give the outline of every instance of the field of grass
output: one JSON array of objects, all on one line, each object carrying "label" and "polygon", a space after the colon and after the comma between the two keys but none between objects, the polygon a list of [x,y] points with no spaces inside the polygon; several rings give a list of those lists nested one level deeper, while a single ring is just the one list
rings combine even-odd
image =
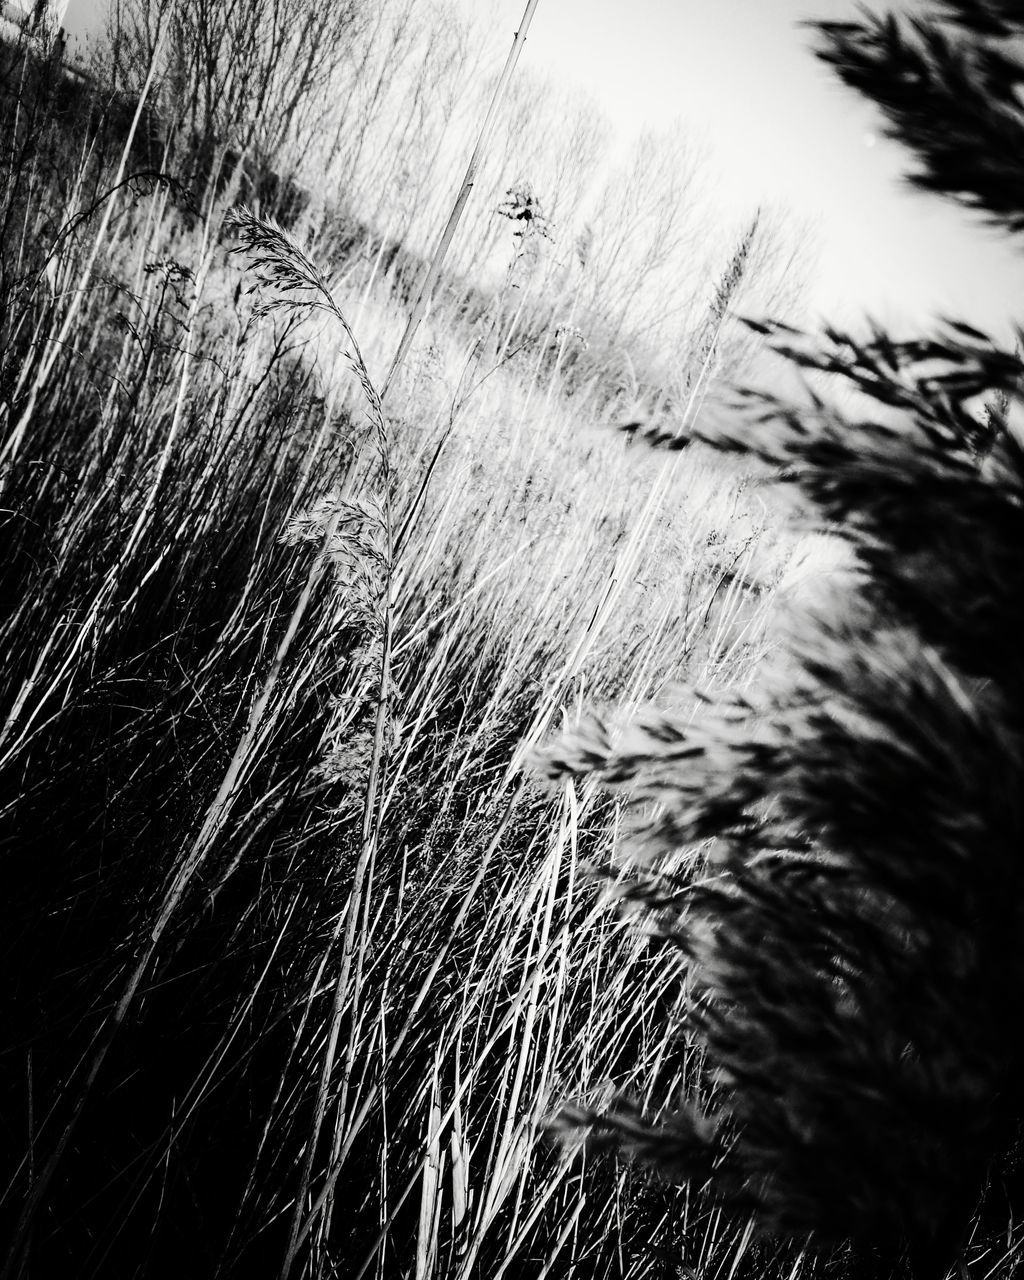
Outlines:
[{"label": "field of grass", "polygon": [[612,427],[642,409],[684,424],[719,407],[731,330],[728,260],[706,266],[685,367],[662,379],[642,341],[584,307],[582,277],[553,273],[533,292],[523,284],[524,243],[506,214],[488,213],[508,269],[475,286],[451,270],[383,400],[384,377],[406,324],[413,257],[394,252],[394,230],[322,202],[290,219],[296,243],[325,281],[291,293],[261,282],[294,251],[267,223],[227,218],[242,197],[239,180],[179,188],[172,153],[144,159],[154,121],[127,99],[66,85],[59,68],[9,48],[4,55],[0,358],[0,577],[3,1026],[3,1216],[9,1276],[610,1277],[796,1277],[804,1256],[758,1243],[693,1190],[674,1189],[609,1156],[568,1160],[542,1129],[558,1102],[624,1089],[649,1100],[703,1087],[694,1049],[669,1033],[687,988],[680,965],[610,911],[585,866],[614,864],[624,833],[620,803],[589,785],[550,791],[528,766],[529,751],[589,706],[687,705],[689,687],[742,686],[773,647],[773,591],[791,552],[778,505],[749,469],[700,450],[650,455]]}]

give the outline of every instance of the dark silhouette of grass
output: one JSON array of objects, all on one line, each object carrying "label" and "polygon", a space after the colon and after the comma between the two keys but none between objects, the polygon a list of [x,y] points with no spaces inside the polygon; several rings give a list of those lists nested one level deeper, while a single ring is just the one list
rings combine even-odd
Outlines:
[{"label": "dark silhouette of grass", "polygon": [[[848,545],[855,567],[843,594],[794,621],[784,658],[744,697],[712,700],[692,721],[654,713],[621,730],[595,718],[544,753],[548,774],[589,776],[629,788],[642,809],[633,880],[618,890],[660,939],[687,958],[691,985],[683,1024],[665,1031],[706,1054],[707,1092],[645,1109],[626,1097],[605,1108],[570,1106],[554,1127],[630,1153],[694,1188],[708,1186],[733,1213],[750,1216],[767,1236],[856,1246],[857,1267],[889,1274],[905,1264],[917,1280],[942,1280],[951,1266],[977,1258],[988,1274],[1012,1274],[1021,1248],[1011,1226],[1020,1206],[1017,1147],[1022,1108],[1024,969],[1019,948],[1024,915],[1024,688],[1020,658],[1024,593],[1024,454],[1020,423],[1024,362],[969,325],[946,321],[931,336],[904,342],[875,327],[864,338],[830,329],[816,342],[782,325],[755,325],[790,362],[856,388],[862,406],[843,414],[822,391],[799,404],[747,393],[748,420],[678,436],[648,431],[653,446],[680,450],[693,440],[762,460],[799,493],[809,519]],[[819,24],[819,51],[843,79],[883,107],[891,134],[914,152],[916,185],[955,197],[1016,232],[1024,219],[1020,62],[1001,40],[1024,37],[1024,21],[1011,5],[950,2],[922,17]],[[677,870],[683,849],[691,849],[692,875]]]}]

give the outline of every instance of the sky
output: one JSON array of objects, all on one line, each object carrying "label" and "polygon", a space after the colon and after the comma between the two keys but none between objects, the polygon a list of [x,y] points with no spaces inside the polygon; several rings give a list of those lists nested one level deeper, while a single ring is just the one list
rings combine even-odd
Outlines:
[{"label": "sky", "polygon": [[[766,201],[790,209],[798,226],[810,225],[819,256],[808,300],[813,313],[841,321],[863,314],[897,325],[918,325],[942,313],[1008,333],[1012,319],[1024,320],[1024,247],[948,201],[913,191],[900,180],[908,153],[880,136],[881,118],[871,104],[847,88],[810,51],[810,33],[798,27],[807,18],[855,18],[858,6],[845,0],[565,0],[540,0],[522,59],[580,85],[598,100],[626,133],[670,126],[674,121],[709,147],[717,199],[725,213],[736,214]],[[495,8],[515,29],[525,0],[496,0]],[[909,12],[923,7],[905,1],[880,7]]]},{"label": "sky", "polygon": [[[796,229],[808,228],[816,264],[807,293],[810,314],[844,324],[864,315],[912,332],[938,315],[956,316],[1008,338],[1012,321],[1024,319],[1024,249],[946,200],[914,192],[900,181],[907,153],[880,136],[880,118],[870,103],[846,88],[810,52],[810,34],[798,26],[807,18],[844,19],[857,15],[855,0],[539,0],[521,63],[588,92],[612,119],[624,140],[644,129],[681,128],[707,151],[709,195],[732,225],[761,203],[789,209]],[[469,8],[492,7],[498,67],[523,15],[526,0],[458,0]],[[68,0],[64,23],[72,33],[93,27],[103,0]],[[914,0],[895,0],[886,6],[906,12],[927,8]]]}]

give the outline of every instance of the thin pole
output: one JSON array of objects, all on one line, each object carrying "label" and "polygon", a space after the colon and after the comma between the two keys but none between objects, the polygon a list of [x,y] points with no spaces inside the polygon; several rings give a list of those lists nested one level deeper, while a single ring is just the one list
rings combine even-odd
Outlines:
[{"label": "thin pole", "polygon": [[500,106],[512,77],[527,36],[539,0],[528,0],[519,28],[515,33],[505,65],[494,91],[454,205],[440,236],[431,258],[428,270],[422,281],[411,313],[381,390],[381,400],[385,398],[395,375],[405,358],[439,276],[442,266],[475,183],[479,166]]}]

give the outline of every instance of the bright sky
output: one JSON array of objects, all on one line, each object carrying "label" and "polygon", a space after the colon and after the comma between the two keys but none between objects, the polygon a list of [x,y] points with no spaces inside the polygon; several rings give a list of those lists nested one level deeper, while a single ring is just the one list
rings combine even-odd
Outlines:
[{"label": "bright sky", "polygon": [[[106,0],[50,0],[54,9],[64,8],[63,25],[73,35],[87,33],[96,23],[99,15],[106,11]],[[24,7],[31,7],[30,0],[15,0]]]},{"label": "bright sky", "polygon": [[[809,34],[796,25],[804,18],[853,18],[858,6],[849,0],[540,0],[521,62],[586,89],[627,135],[646,127],[669,128],[675,120],[712,153],[710,179],[731,225],[760,202],[775,202],[792,209],[799,225],[812,224],[819,255],[809,297],[813,312],[841,322],[866,313],[903,329],[942,313],[962,318],[1008,336],[1012,318],[1024,319],[1024,250],[945,200],[914,193],[899,182],[905,152],[878,136],[879,120],[871,105],[841,85],[809,52]],[[524,13],[526,0],[460,0],[475,11],[490,2],[501,44],[498,66]],[[69,0],[64,24],[73,32],[89,28],[103,0]],[[911,11],[925,7],[913,0],[871,0],[873,6]]]},{"label": "bright sky", "polygon": [[[796,25],[805,18],[843,19],[857,16],[852,0],[565,0],[540,0],[522,60],[584,87],[626,131],[668,126],[674,119],[711,147],[723,207],[736,214],[765,200],[780,202],[814,225],[820,245],[819,265],[811,289],[812,309],[833,319],[853,318],[866,311],[880,320],[914,323],[947,313],[1007,333],[1010,318],[1024,315],[1024,243],[1017,246],[945,200],[913,192],[898,180],[905,151],[879,137],[878,114],[809,53],[809,36]],[[522,15],[525,0],[494,0],[497,12],[513,31]],[[923,8],[909,0],[871,6],[906,11]]]}]

